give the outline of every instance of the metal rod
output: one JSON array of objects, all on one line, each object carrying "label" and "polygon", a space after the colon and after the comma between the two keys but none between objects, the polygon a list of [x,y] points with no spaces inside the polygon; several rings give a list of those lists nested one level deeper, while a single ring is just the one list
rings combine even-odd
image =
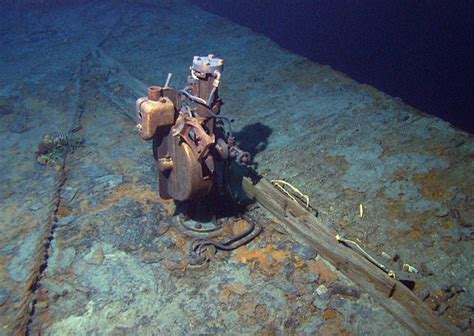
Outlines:
[{"label": "metal rod", "polygon": [[169,87],[170,82],[172,77],[172,73],[168,73],[168,74],[164,87]]}]

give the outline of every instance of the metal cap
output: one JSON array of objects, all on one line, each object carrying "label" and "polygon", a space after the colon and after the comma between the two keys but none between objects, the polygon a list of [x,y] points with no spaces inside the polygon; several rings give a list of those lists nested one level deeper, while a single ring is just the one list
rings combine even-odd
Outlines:
[{"label": "metal cap", "polygon": [[223,69],[224,62],[222,59],[214,57],[213,53],[208,55],[209,56],[194,56],[192,68],[196,71],[200,73],[212,74],[215,70],[217,70],[222,73]]}]

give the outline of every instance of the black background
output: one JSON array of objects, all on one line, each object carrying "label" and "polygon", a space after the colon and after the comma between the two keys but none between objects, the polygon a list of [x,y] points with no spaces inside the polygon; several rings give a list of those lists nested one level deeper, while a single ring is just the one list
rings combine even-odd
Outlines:
[{"label": "black background", "polygon": [[474,1],[455,0],[451,1],[416,1],[412,0],[378,1],[336,0],[326,1],[292,0],[192,0],[197,4],[209,11],[225,17],[266,35],[285,48],[323,64],[328,64],[360,82],[369,84],[393,96],[400,97],[409,104],[425,112],[438,116],[459,128],[474,133],[473,107],[474,103]]}]

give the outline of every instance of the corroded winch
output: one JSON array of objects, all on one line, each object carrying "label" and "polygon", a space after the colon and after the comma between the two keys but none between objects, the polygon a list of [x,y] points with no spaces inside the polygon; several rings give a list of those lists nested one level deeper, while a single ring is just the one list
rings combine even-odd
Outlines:
[{"label": "corroded winch", "polygon": [[188,78],[188,85],[181,91],[168,86],[172,75],[170,73],[164,87],[153,86],[148,89],[148,96],[138,99],[136,103],[137,129],[141,137],[146,140],[153,140],[153,151],[159,173],[159,188],[160,196],[164,199],[173,199],[179,201],[198,200],[208,195],[216,190],[217,163],[235,159],[241,166],[249,163],[251,159],[250,153],[240,150],[230,129],[226,132],[224,126],[230,126],[230,120],[220,115],[220,110],[223,103],[218,94],[221,76],[224,63],[222,59],[217,58],[212,55],[203,57],[195,56],[190,70],[191,74]]}]

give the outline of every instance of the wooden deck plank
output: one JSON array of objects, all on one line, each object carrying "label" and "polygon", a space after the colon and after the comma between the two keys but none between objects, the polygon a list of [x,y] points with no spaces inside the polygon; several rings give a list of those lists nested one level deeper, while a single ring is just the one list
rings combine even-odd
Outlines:
[{"label": "wooden deck plank", "polygon": [[292,236],[298,240],[303,240],[317,251],[321,257],[330,263],[372,297],[410,331],[417,335],[442,335],[459,334],[459,330],[446,320],[433,314],[429,307],[410,290],[397,280],[391,278],[383,271],[362,256],[351,249],[338,242],[333,231],[312,213],[280,192],[267,179],[261,179],[255,186],[250,179],[244,178],[243,187],[247,194],[255,199],[265,208],[275,216],[277,222]]}]

